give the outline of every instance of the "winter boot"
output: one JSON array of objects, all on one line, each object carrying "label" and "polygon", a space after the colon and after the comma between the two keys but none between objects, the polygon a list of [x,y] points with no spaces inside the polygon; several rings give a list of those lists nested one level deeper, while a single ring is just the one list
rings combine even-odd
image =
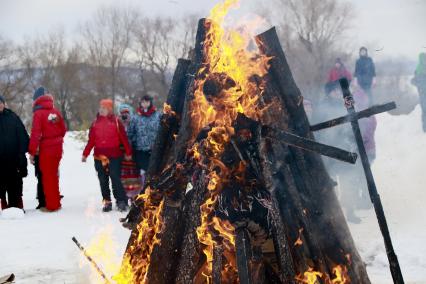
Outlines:
[{"label": "winter boot", "polygon": [[123,201],[118,201],[117,204],[117,210],[120,212],[126,212],[128,210],[128,206],[127,202]]},{"label": "winter boot", "polygon": [[112,211],[112,202],[109,200],[103,200],[103,206],[102,211],[104,212],[108,212]]}]

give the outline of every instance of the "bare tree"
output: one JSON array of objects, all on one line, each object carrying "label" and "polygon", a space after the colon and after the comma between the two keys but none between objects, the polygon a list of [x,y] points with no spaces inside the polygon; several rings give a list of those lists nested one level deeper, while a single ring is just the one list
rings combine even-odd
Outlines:
[{"label": "bare tree", "polygon": [[289,55],[289,60],[296,78],[304,93],[313,100],[317,100],[320,96],[318,94],[322,89],[328,69],[334,64],[334,59],[340,57],[347,60],[350,56],[350,51],[345,47],[346,42],[346,33],[351,26],[352,19],[354,18],[352,5],[346,2],[335,0],[324,0],[320,1],[316,0],[275,0],[274,11],[269,11],[268,14],[278,21],[281,39]]},{"label": "bare tree", "polygon": [[[186,15],[180,19],[176,19],[160,17],[152,18],[144,17],[140,17],[132,30],[135,40],[133,47],[133,51],[137,58],[136,65],[140,73],[140,79],[143,87],[142,92],[145,93],[153,92],[160,96],[165,96],[170,82],[169,72],[173,69],[179,58],[186,58],[195,39],[196,27],[196,15]],[[156,77],[156,80],[146,80],[150,77]]]},{"label": "bare tree", "polygon": [[28,76],[24,69],[20,68],[20,57],[18,51],[18,47],[11,41],[4,39],[0,35],[0,95],[4,96],[8,100],[8,104],[14,107],[14,108],[21,116],[25,110],[25,101],[26,103],[25,93],[28,83]]},{"label": "bare tree", "polygon": [[134,9],[128,8],[123,8],[116,6],[110,6],[108,7],[103,7],[97,11],[93,18],[81,26],[81,32],[84,39],[83,45],[87,53],[87,60],[89,64],[96,67],[96,71],[95,79],[97,83],[98,93],[102,93],[109,89],[109,93],[115,102],[117,91],[117,80],[126,58],[127,53],[131,44],[131,30],[135,23],[138,17],[138,13]]}]

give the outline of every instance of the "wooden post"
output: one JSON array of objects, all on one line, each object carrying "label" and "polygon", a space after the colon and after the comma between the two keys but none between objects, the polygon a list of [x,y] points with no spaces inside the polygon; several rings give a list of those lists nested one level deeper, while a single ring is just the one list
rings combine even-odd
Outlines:
[{"label": "wooden post", "polygon": [[349,103],[346,105],[349,115],[352,128],[358,148],[368,187],[370,197],[374,207],[382,235],[384,239],[384,242],[392,276],[394,283],[399,284],[403,284],[404,282],[398,259],[393,247],[393,246],[386,219],[382,204],[376,186],[364,144],[358,121],[356,118],[356,111],[353,102],[353,98],[349,89],[349,84],[348,79],[344,78],[339,80],[343,93],[343,98]]}]

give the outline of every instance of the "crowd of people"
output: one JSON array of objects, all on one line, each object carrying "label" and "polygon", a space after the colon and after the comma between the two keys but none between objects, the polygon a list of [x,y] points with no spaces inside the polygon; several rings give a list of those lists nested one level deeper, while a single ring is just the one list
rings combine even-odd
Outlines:
[{"label": "crowd of people", "polygon": [[[35,166],[35,173],[38,180],[37,191],[38,206],[35,208],[45,212],[54,212],[60,210],[62,197],[59,186],[59,167],[63,154],[63,148],[64,138],[67,131],[62,115],[54,106],[53,96],[45,88],[40,87],[33,94],[33,116],[31,132],[29,136],[24,125],[18,115],[6,107],[6,101],[0,95],[0,197],[2,210],[13,207],[24,209],[23,198],[23,178],[28,175],[27,152],[30,162]],[[102,210],[107,213],[113,209],[110,186],[111,181],[113,195],[115,199],[117,211],[125,212],[128,208],[129,202],[139,194],[143,187],[153,144],[155,139],[160,120],[160,113],[156,110],[151,96],[143,96],[135,114],[130,105],[122,104],[118,109],[119,114],[115,115],[113,101],[108,99],[101,100],[96,118],[90,127],[88,141],[82,155],[82,162],[86,162],[93,149],[94,155],[94,165],[99,181],[103,203]]]},{"label": "crowd of people", "polygon": [[[160,113],[155,109],[152,96],[141,96],[135,111],[129,104],[120,104],[115,115],[113,101],[109,99],[100,100],[98,113],[89,130],[88,141],[82,154],[82,162],[86,162],[93,149],[94,165],[100,185],[102,199],[102,210],[109,213],[113,208],[110,183],[117,210],[124,212],[128,210],[129,202],[137,196],[143,188],[153,146],[160,121]],[[19,116],[7,107],[5,99],[0,95],[0,197],[2,209],[14,207],[23,209],[23,180],[28,174],[27,152],[30,162],[35,166],[35,174],[38,180],[37,189],[38,209],[44,212],[53,212],[61,209],[61,195],[59,187],[59,166],[62,158],[64,137],[67,130],[62,115],[54,106],[53,96],[44,88],[40,87],[33,94],[33,117],[31,133],[28,134]],[[321,122],[342,115],[343,103],[339,80],[346,77],[352,84],[353,96],[358,110],[367,108],[375,102],[372,90],[376,82],[376,72],[374,63],[366,48],[362,46],[352,74],[341,59],[337,58],[333,67],[330,71],[325,86],[325,95],[314,109],[308,100],[304,101],[306,111],[314,116]],[[329,159],[325,160],[331,174],[337,178],[344,189],[341,198],[349,221],[357,223],[361,220],[354,214],[355,209],[369,207],[368,195],[362,181],[362,169],[348,168]],[[416,86],[419,92],[422,111],[423,128],[426,133],[426,53],[421,53],[412,83]],[[323,142],[349,150],[356,150],[352,134],[345,127],[335,127],[323,137],[318,138]],[[376,148],[374,138],[377,122],[374,116],[360,120],[360,125],[365,147],[371,163],[375,158]]]}]

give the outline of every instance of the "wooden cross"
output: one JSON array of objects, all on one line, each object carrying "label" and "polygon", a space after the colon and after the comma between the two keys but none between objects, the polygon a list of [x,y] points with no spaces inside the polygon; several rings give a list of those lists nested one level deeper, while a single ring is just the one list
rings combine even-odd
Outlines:
[{"label": "wooden cross", "polygon": [[[354,105],[354,100],[349,88],[349,82],[344,77],[340,82],[348,114],[334,119],[310,126],[310,131],[317,131],[329,128],[346,123],[351,123],[352,128],[358,148],[368,187],[370,198],[375,210],[381,232],[383,236],[387,254],[394,283],[403,284],[404,282],[402,274],[397,257],[394,250],[380,197],[377,190],[367,154],[364,145],[358,121],[363,118],[369,117],[373,115],[389,111],[396,108],[395,102],[392,102],[380,105],[376,105],[356,113]],[[357,154],[353,153],[331,146],[316,142],[314,140],[298,136],[292,133],[269,127],[262,127],[262,136],[267,136],[280,142],[288,145],[310,151],[342,161],[353,164],[355,164],[357,159]]]}]

